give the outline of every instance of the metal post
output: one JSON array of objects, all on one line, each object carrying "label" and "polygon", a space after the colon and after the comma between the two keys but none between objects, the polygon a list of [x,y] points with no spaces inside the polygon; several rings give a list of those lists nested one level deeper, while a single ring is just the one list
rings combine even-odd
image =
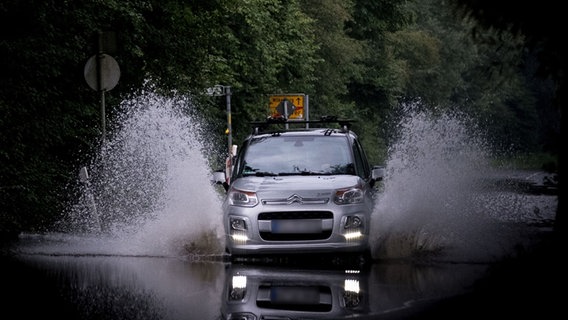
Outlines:
[{"label": "metal post", "polygon": [[307,95],[305,95],[304,108],[304,116],[307,121],[306,125],[306,129],[310,128],[309,127],[309,119],[310,121],[309,112],[309,96]]},{"label": "metal post", "polygon": [[105,105],[105,90],[102,90],[100,91],[101,95],[101,117],[102,137],[102,141],[105,142],[106,138],[106,124]]},{"label": "metal post", "polygon": [[228,136],[228,150],[230,156],[232,153],[232,133],[231,112],[231,87],[229,86],[225,86],[224,89],[226,97],[227,118]]},{"label": "metal post", "polygon": [[288,101],[286,98],[283,100],[284,106],[284,116],[286,120],[286,122],[285,127],[287,131],[289,129],[289,125],[287,121],[289,116],[288,111]]},{"label": "metal post", "polygon": [[227,170],[228,172],[227,176],[230,177],[232,174],[232,156],[233,158],[232,151],[232,131],[231,108],[231,87],[229,86],[225,86],[223,87],[226,98],[227,125],[228,137],[228,166]]},{"label": "metal post", "polygon": [[103,79],[102,60],[104,57],[103,41],[104,41],[102,32],[99,32],[98,38],[97,49],[97,89],[100,93],[101,97],[101,120],[102,140],[104,143],[106,136],[106,129],[105,100],[105,90],[103,87]]}]

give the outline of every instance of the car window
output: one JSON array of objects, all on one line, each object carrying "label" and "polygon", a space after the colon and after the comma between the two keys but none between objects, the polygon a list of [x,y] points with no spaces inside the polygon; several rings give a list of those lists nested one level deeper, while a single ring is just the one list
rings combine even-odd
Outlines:
[{"label": "car window", "polygon": [[340,136],[272,136],[268,138],[261,138],[252,140],[247,149],[243,159],[241,175],[268,175],[273,174],[282,175],[305,174],[354,174],[353,162],[346,137]]},{"label": "car window", "polygon": [[365,179],[370,176],[370,167],[367,160],[366,155],[360,144],[358,140],[354,140],[353,143],[353,152],[355,161],[355,165],[357,169],[357,173],[361,178]]}]

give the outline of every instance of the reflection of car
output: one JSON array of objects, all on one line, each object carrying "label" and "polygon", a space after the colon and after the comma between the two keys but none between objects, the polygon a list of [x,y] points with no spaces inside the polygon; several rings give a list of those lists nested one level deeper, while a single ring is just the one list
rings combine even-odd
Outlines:
[{"label": "reflection of car", "polygon": [[[233,256],[262,254],[343,252],[368,254],[370,222],[374,201],[372,196],[375,182],[382,179],[383,168],[370,166],[356,134],[348,129],[349,122],[335,120],[342,128],[310,128],[273,130],[261,132],[258,128],[243,143],[234,161],[232,174],[223,206],[226,237],[226,250]],[[308,123],[330,123],[322,121],[309,121]]]},{"label": "reflection of car", "polygon": [[226,281],[221,302],[222,319],[331,319],[350,318],[354,316],[368,314],[369,310],[365,277],[360,271],[355,269],[343,270],[295,269],[280,269],[275,267],[243,265],[232,264],[226,271]]}]

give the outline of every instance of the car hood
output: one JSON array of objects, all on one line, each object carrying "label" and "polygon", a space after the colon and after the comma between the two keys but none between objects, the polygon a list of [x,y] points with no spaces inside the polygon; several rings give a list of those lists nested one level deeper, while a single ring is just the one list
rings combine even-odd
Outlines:
[{"label": "car hood", "polygon": [[329,195],[337,189],[350,187],[363,184],[360,177],[352,175],[323,175],[319,176],[293,176],[259,177],[245,177],[237,179],[230,187],[246,191],[256,192],[262,198],[268,198],[277,197],[285,195],[290,195],[294,193],[303,197],[319,197]]}]

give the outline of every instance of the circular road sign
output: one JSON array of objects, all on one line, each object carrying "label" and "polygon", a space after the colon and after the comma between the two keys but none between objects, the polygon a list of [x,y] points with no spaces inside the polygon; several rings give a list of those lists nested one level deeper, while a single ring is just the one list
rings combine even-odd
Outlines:
[{"label": "circular road sign", "polygon": [[[120,77],[120,69],[117,62],[112,56],[105,54],[93,55],[86,63],[84,69],[84,77],[87,83],[92,89],[97,91],[102,90],[108,91],[113,89],[116,85]],[[99,88],[97,74],[97,59],[99,59],[100,66],[101,88]]]}]

